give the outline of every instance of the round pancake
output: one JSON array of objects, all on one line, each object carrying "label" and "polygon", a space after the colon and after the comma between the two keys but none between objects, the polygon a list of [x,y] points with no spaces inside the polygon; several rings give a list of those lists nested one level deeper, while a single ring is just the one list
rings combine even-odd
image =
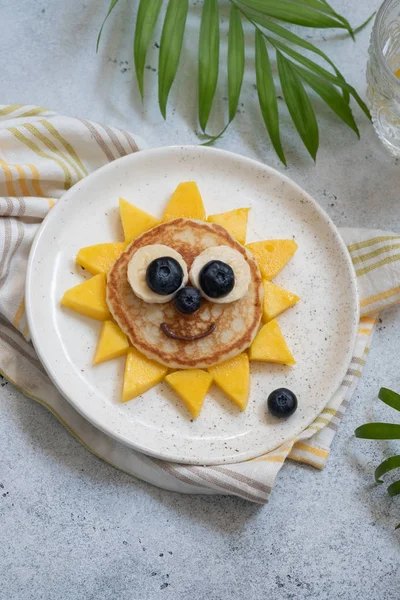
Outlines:
[{"label": "round pancake", "polygon": [[[120,327],[127,335],[132,345],[145,355],[171,368],[183,369],[190,368],[205,368],[233,357],[249,347],[258,330],[262,314],[263,287],[259,268],[253,256],[222,227],[216,224],[180,218],[159,225],[136,238],[116,261],[109,272],[107,282],[107,301],[112,315]],[[195,257],[208,247],[226,245],[232,247],[243,255],[249,265],[251,273],[251,281],[247,294],[239,300],[225,304],[216,304],[203,299],[199,311],[189,315],[182,314],[175,308],[173,300],[163,304],[150,304],[143,301],[135,295],[127,279],[127,268],[130,260],[138,248],[153,244],[163,244],[176,250],[181,254],[189,269]],[[175,334],[182,336],[201,335],[215,323],[215,330],[205,337],[192,341],[183,341],[168,337],[159,326],[165,322]]]}]

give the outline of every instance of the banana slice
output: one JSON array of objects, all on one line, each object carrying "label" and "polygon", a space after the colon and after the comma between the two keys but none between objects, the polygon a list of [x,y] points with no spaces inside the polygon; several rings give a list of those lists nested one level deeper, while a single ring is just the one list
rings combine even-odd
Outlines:
[{"label": "banana slice", "polygon": [[128,265],[127,272],[127,277],[133,291],[139,298],[148,303],[155,303],[157,304],[166,303],[172,300],[178,290],[173,293],[168,295],[160,295],[151,290],[148,285],[146,279],[147,268],[152,261],[158,258],[165,257],[170,257],[176,260],[180,265],[183,271],[183,279],[181,285],[178,289],[180,289],[185,286],[188,280],[188,272],[186,263],[180,254],[173,249],[165,245],[159,244],[154,244],[139,248],[132,257]]},{"label": "banana slice", "polygon": [[[244,296],[247,292],[251,281],[251,273],[250,268],[247,262],[240,252],[228,246],[217,246],[208,248],[194,259],[190,272],[190,279],[193,286],[199,289],[203,297],[212,302],[221,304],[228,303],[238,300]],[[234,273],[235,281],[234,287],[230,293],[220,298],[212,298],[207,296],[201,288],[199,280],[201,271],[206,264],[214,260],[221,261],[229,265],[232,269]]]}]

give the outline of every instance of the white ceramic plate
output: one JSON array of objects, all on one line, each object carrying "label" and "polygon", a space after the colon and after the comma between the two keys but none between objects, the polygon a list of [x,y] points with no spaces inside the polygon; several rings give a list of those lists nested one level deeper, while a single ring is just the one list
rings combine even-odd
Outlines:
[{"label": "white ceramic plate", "polygon": [[[300,432],[315,419],[342,381],[351,358],[358,322],[358,303],[354,273],[345,247],[334,225],[318,205],[294,183],[269,167],[231,153],[202,147],[167,147],[132,154],[108,165],[94,173],[68,191],[47,216],[33,244],[28,267],[26,302],[29,325],[34,345],[48,373],[61,392],[80,413],[104,432],[139,451],[167,460],[198,464],[213,464],[253,458],[273,449]],[[194,179],[198,184],[208,214],[251,205],[247,241],[275,238],[295,238],[299,248],[294,258],[276,279],[277,283],[299,295],[302,301],[278,318],[282,331],[298,362],[294,368],[251,362],[251,395],[247,410],[243,413],[213,386],[206,399],[200,416],[194,423],[181,402],[164,383],[125,405],[120,402],[124,363],[122,358],[92,368],[91,363],[101,324],[60,307],[60,300],[65,290],[85,279],[84,271],[75,265],[74,258],[81,247],[97,243],[122,240],[122,229],[119,221],[118,198],[122,197],[156,216],[161,216],[166,201],[179,182]],[[299,400],[298,411],[287,420],[276,420],[265,411],[268,393],[279,387],[287,387],[295,392]]]}]

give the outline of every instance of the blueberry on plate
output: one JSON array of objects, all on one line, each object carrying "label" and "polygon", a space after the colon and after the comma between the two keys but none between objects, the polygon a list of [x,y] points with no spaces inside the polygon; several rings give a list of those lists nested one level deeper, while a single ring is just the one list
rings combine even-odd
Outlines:
[{"label": "blueberry on plate", "polygon": [[177,293],[174,298],[174,302],[176,307],[179,312],[186,314],[191,314],[197,311],[200,307],[201,301],[201,297],[200,293],[198,289],[190,286],[188,286],[180,289]]},{"label": "blueberry on plate", "polygon": [[268,409],[272,415],[278,418],[283,418],[291,416],[295,412],[297,408],[298,403],[296,395],[288,389],[284,388],[279,388],[270,393],[268,400]]},{"label": "blueberry on plate", "polygon": [[146,281],[150,289],[154,292],[160,295],[168,295],[174,293],[182,284],[184,274],[181,266],[178,261],[171,257],[165,256],[167,257],[160,257],[152,261],[148,266],[146,272]]},{"label": "blueberry on plate", "polygon": [[222,261],[217,260],[213,260],[204,265],[204,266],[200,272],[199,279],[200,286],[206,295],[211,298],[220,298],[230,293],[234,287],[235,281],[234,272],[231,266]]}]

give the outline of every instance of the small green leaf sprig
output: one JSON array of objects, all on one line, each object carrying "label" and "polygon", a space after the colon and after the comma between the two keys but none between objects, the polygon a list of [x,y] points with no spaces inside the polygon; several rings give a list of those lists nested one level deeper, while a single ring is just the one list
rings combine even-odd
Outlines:
[{"label": "small green leaf sprig", "polygon": [[[250,22],[254,28],[256,84],[261,113],[272,144],[281,161],[286,165],[286,159],[281,140],[277,92],[269,53],[275,52],[277,70],[283,97],[294,125],[309,154],[315,161],[319,145],[318,125],[312,103],[309,96],[309,89],[319,96],[359,138],[359,131],[353,116],[350,101],[351,96],[369,119],[370,115],[367,107],[355,89],[347,81],[331,60],[323,51],[282,25],[277,21],[312,28],[332,28],[346,30],[353,39],[355,34],[368,24],[374,15],[354,30],[348,21],[334,10],[326,0],[229,0],[230,6],[227,63],[228,85],[228,116],[226,126],[216,135],[209,135],[206,130],[217,87],[220,62],[220,25],[218,0],[204,0],[201,17],[198,53],[198,117],[201,130],[206,139],[205,145],[213,143],[223,134],[235,117],[238,108],[245,67],[245,42],[242,20]],[[187,0],[166,0],[167,4],[161,34],[158,69],[158,99],[161,113],[166,119],[168,98],[179,65],[189,5]],[[144,72],[147,53],[164,0],[139,0],[134,37],[133,51],[136,76],[142,99],[144,95]],[[319,56],[331,70],[323,67],[303,54],[300,50],[306,50]],[[102,32],[106,21],[119,0],[111,0],[108,11],[99,33],[97,44],[98,49]]]},{"label": "small green leaf sprig", "polygon": [[[382,423],[379,422],[362,425],[355,430],[355,436],[358,438],[380,440],[400,440],[400,424]],[[382,476],[391,471],[400,467],[400,455],[394,455],[383,461],[375,470],[375,480],[377,484],[383,484]],[[381,388],[378,396],[381,401],[400,412],[400,395],[389,389],[385,388]],[[387,491],[390,496],[395,496],[400,494],[400,480],[389,485]],[[400,524],[398,524],[396,529],[400,528]]]}]

